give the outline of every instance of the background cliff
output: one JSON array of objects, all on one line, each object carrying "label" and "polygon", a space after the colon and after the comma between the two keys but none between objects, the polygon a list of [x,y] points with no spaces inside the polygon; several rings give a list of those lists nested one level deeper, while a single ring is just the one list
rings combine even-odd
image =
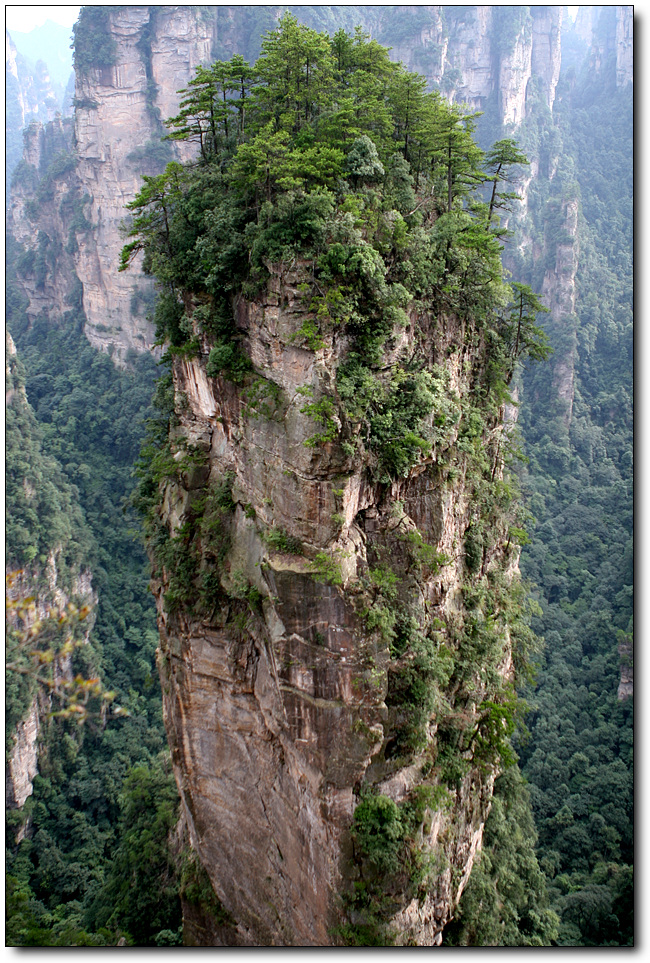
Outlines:
[{"label": "background cliff", "polygon": [[[523,750],[549,879],[556,878],[555,901],[568,918],[562,941],[601,941],[610,937],[612,913],[628,933],[631,848],[631,703],[617,700],[619,645],[629,660],[631,592],[631,389],[620,377],[630,371],[630,253],[631,8],[580,8],[575,30],[560,8],[407,8],[375,8],[310,8],[293,8],[299,17],[318,29],[363,26],[453,99],[486,111],[478,127],[485,144],[515,129],[533,163],[519,190],[525,197],[508,263],[516,276],[544,292],[553,314],[548,330],[555,349],[552,380],[541,374],[519,386],[532,463],[526,480],[539,523],[533,548],[524,550],[522,566],[538,582],[544,617],[536,626],[547,638],[549,652],[540,677],[531,748]],[[254,60],[262,31],[272,26],[281,8],[220,8],[202,8],[198,17],[186,8],[126,8],[86,35],[86,60],[77,71],[78,170],[57,170],[29,145],[26,159],[35,176],[21,197],[16,189],[16,235],[25,248],[20,285],[30,299],[29,318],[64,318],[67,299],[83,297],[85,314],[78,313],[64,351],[69,352],[81,324],[91,341],[125,363],[130,347],[143,352],[153,339],[144,317],[151,308],[151,282],[115,274],[122,207],[138,190],[140,172],[157,173],[176,147],[160,145],[161,120],[177,110],[176,88],[187,83],[195,64],[239,52]],[[23,210],[49,167],[49,178],[29,221]],[[45,402],[44,380],[51,374],[36,362],[34,391]],[[116,125],[130,99],[139,124]],[[57,144],[57,126],[30,138]],[[580,711],[558,720],[558,709],[580,704]],[[626,664],[621,696],[629,695],[630,667]],[[603,306],[593,304],[593,291],[607,291]],[[609,798],[613,793],[626,800],[616,813]],[[550,753],[561,760],[550,768],[540,763]],[[33,346],[46,357],[42,339],[31,335]],[[92,37],[106,41],[106,49],[92,50]],[[585,786],[604,786],[597,800]],[[560,53],[565,80],[558,85]],[[594,915],[585,910],[589,899],[597,906]],[[595,853],[587,840],[601,840]]]},{"label": "background cliff", "polygon": [[44,123],[54,119],[58,112],[63,116],[70,116],[72,112],[72,91],[70,83],[74,81],[71,53],[68,47],[69,32],[64,28],[51,22],[27,35],[5,33],[6,55],[5,94],[6,197],[9,197],[11,177],[22,156],[22,131],[33,119]]}]

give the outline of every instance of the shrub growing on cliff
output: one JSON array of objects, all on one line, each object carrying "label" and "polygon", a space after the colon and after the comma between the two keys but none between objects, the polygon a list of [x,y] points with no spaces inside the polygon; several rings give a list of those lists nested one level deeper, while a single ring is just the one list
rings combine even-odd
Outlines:
[{"label": "shrub growing on cliff", "polygon": [[81,7],[78,19],[73,26],[73,61],[75,70],[81,75],[88,74],[90,70],[109,68],[115,64],[117,57],[117,46],[110,25],[110,13],[112,8],[106,4],[102,6],[85,6]]},{"label": "shrub growing on cliff", "polygon": [[351,834],[362,858],[372,866],[376,872],[390,874],[397,871],[399,864],[399,855],[404,833],[404,829],[399,809],[394,801],[383,795],[369,795],[359,803],[355,810]]}]

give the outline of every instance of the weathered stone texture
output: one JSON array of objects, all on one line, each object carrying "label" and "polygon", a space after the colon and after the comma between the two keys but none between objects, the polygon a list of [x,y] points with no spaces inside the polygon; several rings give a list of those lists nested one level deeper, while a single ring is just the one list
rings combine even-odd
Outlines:
[{"label": "weathered stone texture", "polygon": [[[238,922],[226,937],[243,945],[332,945],[340,915],[339,896],[350,874],[350,826],[360,784],[370,772],[379,790],[402,802],[414,784],[387,752],[387,646],[365,627],[362,611],[368,603],[358,577],[368,571],[368,552],[391,551],[396,565],[408,566],[408,552],[397,536],[419,528],[425,539],[450,559],[439,571],[404,581],[411,603],[423,619],[455,613],[462,568],[460,546],[470,512],[462,485],[446,488],[433,458],[390,487],[373,484],[364,464],[345,455],[337,441],[308,448],[304,443],[317,428],[296,389],[307,383],[317,399],[325,388],[333,390],[332,374],[347,344],[335,329],[316,352],[295,345],[306,310],[297,286],[309,275],[310,265],[296,263],[289,272],[273,264],[266,295],[236,307],[237,322],[264,384],[276,386],[268,395],[205,375],[207,343],[200,359],[176,359],[173,368],[179,423],[173,438],[209,452],[209,487],[230,471],[235,509],[231,519],[231,544],[220,582],[230,594],[238,582],[253,586],[264,597],[257,615],[231,595],[228,611],[200,617],[183,608],[168,614],[164,602],[166,573],[157,570],[154,586],[158,603],[165,719],[191,841],[224,907]],[[446,865],[425,904],[395,905],[400,940],[436,945],[469,875],[489,806],[492,781],[471,776],[462,784],[451,811],[435,815],[425,841],[444,856]],[[192,502],[194,482],[187,473],[163,486],[162,520],[177,532]],[[447,359],[450,345],[463,345],[462,330],[452,318],[423,319],[433,358]],[[205,925],[191,909],[188,940],[222,945],[223,931]],[[320,550],[340,562],[341,584],[328,584],[310,562]],[[268,529],[282,530],[302,544],[305,555],[270,548],[262,536]],[[448,359],[451,388],[463,394],[468,388],[462,349]],[[391,507],[399,499],[406,514],[394,518]]]}]

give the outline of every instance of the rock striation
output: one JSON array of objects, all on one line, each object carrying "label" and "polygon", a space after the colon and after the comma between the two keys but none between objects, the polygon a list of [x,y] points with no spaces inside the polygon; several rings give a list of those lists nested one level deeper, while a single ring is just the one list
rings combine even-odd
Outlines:
[{"label": "rock striation", "polygon": [[31,320],[44,313],[52,323],[57,323],[72,306],[78,284],[74,261],[74,246],[83,229],[83,219],[75,216],[83,207],[72,149],[73,125],[71,119],[59,117],[47,124],[32,122],[23,133],[23,167],[14,178],[8,215],[8,230],[25,255],[19,266],[17,280],[28,301],[26,312]]},{"label": "rock striation", "polygon": [[[158,544],[180,543],[227,485],[232,498],[227,517],[212,514],[202,537],[200,571],[219,573],[219,590],[227,598],[210,611],[174,601],[175,564],[154,558],[153,588],[158,607],[164,715],[189,838],[231,923],[225,930],[190,917],[190,941],[210,940],[215,945],[337,945],[343,895],[356,879],[350,829],[362,782],[369,780],[380,794],[401,805],[422,782],[423,756],[407,766],[394,750],[394,706],[389,647],[368,616],[381,600],[369,590],[368,573],[388,558],[401,580],[404,601],[420,626],[442,625],[448,641],[464,618],[463,587],[468,582],[462,546],[475,509],[463,483],[448,485],[440,451],[405,478],[383,486],[370,480],[365,463],[347,455],[338,442],[309,446],[315,425],[303,403],[306,384],[316,397],[332,386],[332,374],[347,348],[345,337],[330,334],[316,352],[299,343],[306,312],[300,290],[310,277],[310,264],[273,265],[265,294],[255,301],[237,300],[236,316],[250,359],[264,378],[243,387],[205,373],[210,344],[204,341],[200,358],[175,357],[173,369],[177,424],[171,433],[172,453],[179,469],[161,485]],[[481,770],[469,762],[469,769],[423,827],[421,844],[439,866],[426,896],[409,895],[404,882],[394,890],[392,923],[399,944],[438,945],[470,874],[489,809],[495,769]],[[452,318],[429,318],[426,340],[433,358],[446,358],[451,393],[466,398],[471,383],[467,374],[476,358],[460,323]],[[227,554],[217,566],[211,554],[209,531],[227,525]],[[502,539],[481,562],[482,575],[508,551]],[[409,345],[407,332],[386,360],[387,366]],[[507,648],[497,671],[507,677],[512,669]],[[440,563],[417,556],[423,539]],[[435,768],[427,786],[444,794]],[[436,741],[437,722],[429,721],[427,745]],[[475,711],[466,702],[460,714]],[[481,699],[479,682],[472,703]]]},{"label": "rock striation", "polygon": [[617,5],[616,10],[616,41],[615,45],[616,55],[616,84],[620,87],[625,86],[633,81],[633,5]]},{"label": "rock striation", "polygon": [[552,246],[555,250],[554,264],[545,273],[542,289],[543,298],[557,327],[565,332],[565,350],[553,360],[553,385],[560,400],[563,404],[563,418],[567,429],[571,422],[575,389],[575,370],[577,343],[577,318],[575,313],[576,295],[576,277],[579,261],[578,216],[579,204],[575,197],[559,203],[559,237],[553,238],[551,228],[547,229],[545,242],[547,250]]}]

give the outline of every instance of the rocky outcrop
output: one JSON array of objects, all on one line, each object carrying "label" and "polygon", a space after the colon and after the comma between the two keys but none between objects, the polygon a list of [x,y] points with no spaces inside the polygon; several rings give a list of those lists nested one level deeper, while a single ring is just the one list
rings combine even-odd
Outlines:
[{"label": "rocky outcrop", "polygon": [[550,245],[555,248],[555,264],[545,274],[542,290],[543,297],[557,330],[562,332],[563,350],[550,362],[553,366],[553,385],[563,405],[563,418],[567,429],[571,422],[575,389],[575,368],[577,344],[577,319],[575,314],[576,286],[575,280],[579,261],[578,218],[578,199],[555,202],[559,207],[559,222],[547,228],[545,241],[547,252]]},{"label": "rocky outcrop", "polygon": [[[160,121],[176,113],[180,99],[178,92],[194,76],[196,65],[211,62],[212,20],[198,15],[194,7],[155,7],[112,7],[109,16],[110,30],[116,44],[116,59],[113,66],[77,72],[75,130],[80,189],[91,198],[86,212],[93,231],[79,239],[79,249],[75,260],[76,270],[83,287],[83,303],[87,321],[86,333],[91,343],[102,350],[111,350],[120,358],[130,349],[138,351],[151,350],[154,330],[146,317],[152,282],[142,275],[134,282],[133,271],[128,275],[118,274],[119,256],[124,239],[119,227],[128,217],[126,206],[140,190],[143,173],[158,174],[166,162],[160,152],[160,139],[165,132]],[[188,148],[169,148],[168,160],[189,158]]]},{"label": "rocky outcrop", "polygon": [[[428,769],[427,791],[446,793],[428,750],[407,766],[396,751],[389,647],[367,613],[382,607],[370,588],[369,573],[387,562],[398,573],[405,603],[419,626],[445,625],[448,645],[463,610],[461,587],[467,580],[461,548],[473,509],[461,483],[449,488],[435,454],[405,478],[388,486],[372,482],[363,462],[346,454],[338,442],[308,445],[315,423],[305,407],[305,387],[316,397],[333,387],[332,374],[347,349],[346,337],[333,333],[316,352],[299,343],[306,310],[299,289],[310,277],[310,265],[297,263],[290,268],[272,264],[266,295],[254,302],[238,301],[237,320],[254,367],[265,374],[242,387],[205,374],[209,344],[203,339],[201,358],[176,357],[173,370],[178,426],[172,432],[172,451],[179,468],[161,489],[160,525],[179,546],[193,526],[205,524],[199,570],[220,580],[208,610],[176,594],[175,564],[155,559],[153,586],[158,605],[164,714],[189,837],[232,924],[226,945],[336,945],[343,896],[356,877],[349,828],[364,780],[395,803],[406,803]],[[493,774],[470,766],[443,806],[436,806],[422,830],[422,847],[437,864],[427,895],[403,897],[404,885],[395,889],[392,924],[400,944],[436,946],[468,879],[490,805]],[[428,320],[427,339],[432,356],[448,359],[449,390],[463,397],[470,387],[465,373],[471,351],[456,320]],[[209,939],[220,946],[223,934],[192,910],[191,941]],[[218,564],[211,554],[209,531],[220,531],[228,552]],[[211,508],[223,496],[225,485],[232,496],[226,518]],[[403,333],[386,360],[388,367],[409,342]],[[429,721],[427,746],[435,745],[437,722]],[[428,563],[416,555],[422,540],[429,546]],[[511,672],[507,652],[499,671]]]},{"label": "rocky outcrop", "polygon": [[25,721],[18,724],[14,738],[14,746],[6,765],[6,809],[21,808],[33,791],[33,780],[38,771],[38,749],[37,742],[40,725],[38,699],[34,698]]},{"label": "rocky outcrop", "polygon": [[634,669],[633,666],[633,651],[634,653],[633,641],[628,637],[619,643],[618,650],[620,662],[620,679],[617,694],[618,701],[623,701],[633,696]]},{"label": "rocky outcrop", "polygon": [[620,88],[633,81],[633,5],[618,5],[616,9],[616,83]]},{"label": "rocky outcrop", "polygon": [[83,199],[80,194],[72,149],[73,121],[60,117],[44,126],[39,122],[32,122],[24,132],[23,166],[13,182],[10,208],[8,214],[8,227],[13,237],[24,250],[25,256],[19,263],[17,279],[28,301],[27,314],[31,320],[44,312],[52,323],[58,322],[73,304],[77,282],[74,260],[74,246],[82,228],[83,218],[74,217],[83,211]]},{"label": "rocky outcrop", "polygon": [[[20,555],[14,550],[8,525],[6,577],[7,678],[11,680],[14,659],[20,677],[26,680],[26,686],[18,686],[7,702],[7,733],[9,745],[6,763],[6,805],[8,809],[21,808],[33,790],[33,780],[38,768],[39,735],[44,719],[51,709],[50,688],[36,684],[37,666],[32,660],[31,652],[39,638],[42,623],[51,618],[68,619],[71,604],[88,611],[78,641],[87,642],[94,620],[92,614],[97,602],[89,569],[78,565],[71,571],[63,559],[65,545],[60,542],[43,552],[39,560],[21,566]],[[44,509],[31,479],[17,472],[11,455],[16,445],[24,445],[31,454],[29,468],[32,477],[42,480],[43,470],[48,468],[31,433],[34,426],[13,339],[7,331],[6,340],[7,477],[7,520],[17,513],[22,522],[23,532],[28,532],[36,546],[40,543],[35,522],[16,504],[15,489],[18,484],[34,518]],[[71,679],[71,655],[54,655],[51,681],[55,689],[60,682]],[[18,419],[11,417],[17,412],[24,416]]]},{"label": "rocky outcrop", "polygon": [[[79,608],[87,605],[89,612],[82,641],[87,643],[94,619],[93,612],[97,603],[97,595],[92,586],[92,575],[88,569],[82,569],[68,589],[64,590],[59,583],[58,559],[60,549],[51,551],[44,568],[30,567],[15,574],[9,561],[7,577],[11,580],[6,592],[11,606],[7,620],[8,624],[25,634],[34,623],[62,617],[72,602]],[[22,808],[26,800],[33,793],[33,780],[38,771],[39,737],[44,721],[52,710],[52,701],[47,691],[43,689],[35,693],[23,718],[17,725],[12,736],[14,742],[6,763],[6,805],[8,809]],[[72,680],[71,656],[55,657],[53,680],[56,684]],[[22,600],[33,597],[33,604],[23,605]]]}]

